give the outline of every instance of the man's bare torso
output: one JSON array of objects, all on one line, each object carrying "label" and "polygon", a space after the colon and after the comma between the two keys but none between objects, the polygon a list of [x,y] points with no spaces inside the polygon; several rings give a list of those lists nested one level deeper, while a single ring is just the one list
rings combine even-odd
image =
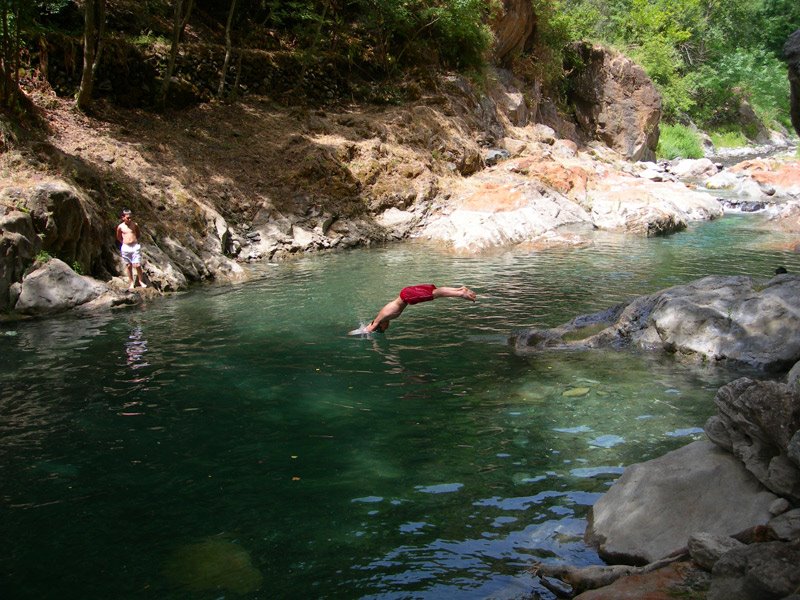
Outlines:
[{"label": "man's bare torso", "polygon": [[138,227],[135,223],[130,226],[123,222],[118,225],[118,235],[122,243],[128,245],[135,245],[138,241]]}]

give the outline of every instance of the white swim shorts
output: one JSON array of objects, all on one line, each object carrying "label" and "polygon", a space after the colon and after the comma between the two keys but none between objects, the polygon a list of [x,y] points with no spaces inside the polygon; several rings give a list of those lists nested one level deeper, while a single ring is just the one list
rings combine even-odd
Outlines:
[{"label": "white swim shorts", "polygon": [[141,265],[141,245],[137,243],[133,245],[122,244],[121,249],[121,254],[124,261],[128,264],[135,266]]}]

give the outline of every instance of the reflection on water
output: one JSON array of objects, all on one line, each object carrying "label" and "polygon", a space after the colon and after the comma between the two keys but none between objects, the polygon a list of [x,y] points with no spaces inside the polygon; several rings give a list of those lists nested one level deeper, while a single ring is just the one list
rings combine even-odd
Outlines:
[{"label": "reflection on water", "polygon": [[[779,263],[800,272],[800,257],[781,252],[785,239],[765,234],[747,218],[727,218],[675,236],[645,240],[619,235],[598,235],[589,247],[462,258],[415,244],[320,256],[267,267],[248,285],[202,288],[149,305],[89,319],[64,318],[1,325],[0,474],[5,546],[0,553],[4,598],[90,598],[217,597],[444,598],[520,597],[534,590],[550,598],[524,571],[535,560],[596,564],[598,556],[581,541],[589,507],[628,464],[655,457],[701,436],[716,388],[745,372],[630,352],[599,351],[517,356],[505,342],[515,328],[558,325],[574,316],[708,274],[743,274],[768,277]],[[430,281],[443,285],[467,284],[478,292],[478,302],[440,301],[409,307],[386,334],[358,338],[345,333],[367,320],[404,285]]]}]

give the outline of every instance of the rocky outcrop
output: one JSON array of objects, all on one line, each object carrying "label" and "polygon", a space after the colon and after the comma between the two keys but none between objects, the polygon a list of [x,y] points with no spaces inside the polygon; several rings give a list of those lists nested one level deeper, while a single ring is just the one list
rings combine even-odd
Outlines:
[{"label": "rocky outcrop", "polygon": [[[599,164],[567,140],[555,140],[552,129],[540,125],[515,130],[516,139],[506,138],[506,147],[526,146],[523,155],[502,161],[467,179],[453,181],[448,187],[449,198],[418,218],[419,226],[410,235],[441,242],[457,250],[477,252],[493,247],[526,243],[560,243],[559,229],[569,225],[584,225],[587,233],[595,229],[618,231],[650,236],[671,233],[685,228],[690,222],[712,219],[723,215],[723,207],[715,197],[693,190],[676,180],[655,181],[631,172],[625,173],[621,167]],[[595,147],[591,151],[602,156],[602,150]]]},{"label": "rocky outcrop", "polygon": [[795,600],[800,583],[800,543],[792,543],[774,542],[749,545],[732,550],[723,555],[713,568],[711,585],[707,596],[708,600],[778,600],[782,599]]},{"label": "rocky outcrop", "polygon": [[579,130],[585,138],[599,140],[631,160],[654,160],[659,134],[658,126],[661,118],[661,96],[643,69],[624,56],[605,48],[582,42],[571,45],[567,67],[569,88],[568,101],[574,108]]},{"label": "rocky outcrop", "polygon": [[536,20],[532,3],[526,0],[503,0],[502,8],[489,22],[495,37],[494,52],[498,64],[505,64],[520,54],[525,48],[535,28]]},{"label": "rocky outcrop", "polygon": [[76,263],[87,272],[91,272],[94,267],[100,264],[103,241],[109,231],[100,214],[96,204],[76,188],[61,180],[52,180],[34,186],[29,192],[25,201],[25,206],[30,213],[36,233],[41,236],[43,248],[53,256],[57,256],[70,265]]},{"label": "rocky outcrop", "polygon": [[591,220],[594,226],[601,229],[623,231],[648,236],[668,234],[685,229],[690,222],[709,220],[723,215],[723,207],[716,199],[706,194],[695,191],[676,181],[653,182],[643,178],[633,178],[625,174],[611,173],[605,177],[598,178],[589,186],[586,203],[591,210]]},{"label": "rocky outcrop", "polygon": [[[99,201],[63,180],[53,179],[28,187],[7,187],[0,191],[0,312],[16,311],[21,314],[47,314],[87,303],[87,285],[73,269],[97,277],[93,280],[99,287],[123,271],[118,258],[114,230],[116,224],[102,209]],[[232,242],[230,230],[224,218],[210,207],[194,210],[193,219],[202,226],[204,234],[199,240],[185,231],[179,238],[177,233],[163,234],[159,222],[146,224],[142,239],[145,270],[151,283],[160,291],[172,291],[185,288],[189,282],[212,279],[225,280],[241,279],[244,274],[241,266],[225,256]],[[40,273],[32,280],[22,279],[40,251],[59,259],[56,263],[48,264],[47,275]],[[65,289],[43,295],[34,289],[42,277],[51,285],[65,285]],[[57,264],[65,264],[75,278],[60,270],[50,272]],[[18,299],[21,288],[26,295]]]},{"label": "rocky outcrop", "polygon": [[596,546],[602,558],[617,565],[576,568],[564,565],[536,565],[532,571],[541,577],[556,577],[571,586],[573,592],[592,590],[576,597],[581,599],[656,598],[672,596],[641,594],[648,589],[663,594],[666,587],[673,592],[693,590],[712,600],[752,600],[793,598],[800,584],[800,511],[797,493],[800,480],[800,391],[797,386],[800,363],[796,364],[783,382],[740,379],[720,388],[716,396],[717,414],[708,420],[705,430],[712,442],[698,441],[651,461],[630,466],[592,508],[586,532],[586,541]]},{"label": "rocky outcrop", "polygon": [[734,456],[767,488],[796,504],[800,504],[800,455],[796,454],[800,446],[800,394],[786,384],[768,381],[758,381],[742,378],[720,389],[715,398],[718,413],[709,419],[705,427],[706,433],[713,442]]},{"label": "rocky outcrop", "polygon": [[[753,159],[740,162],[723,172],[735,176],[740,182],[750,181],[756,184],[756,193],[760,196],[776,196],[791,200],[796,198],[800,200],[800,162],[793,160],[782,161],[759,159]],[[732,188],[736,191],[747,193],[741,182],[737,188]]]},{"label": "rocky outcrop", "polygon": [[800,276],[783,274],[768,280],[756,281],[748,277],[707,277],[686,285],[676,286],[591,315],[581,316],[557,328],[521,332],[510,339],[520,353],[548,349],[619,347],[631,346],[652,350],[660,350],[698,359],[716,361],[726,360],[743,363],[768,371],[785,372],[800,359]]},{"label": "rocky outcrop", "polygon": [[784,54],[788,67],[788,75],[790,86],[790,113],[793,126],[798,135],[800,135],[800,28],[790,35],[784,46]]}]

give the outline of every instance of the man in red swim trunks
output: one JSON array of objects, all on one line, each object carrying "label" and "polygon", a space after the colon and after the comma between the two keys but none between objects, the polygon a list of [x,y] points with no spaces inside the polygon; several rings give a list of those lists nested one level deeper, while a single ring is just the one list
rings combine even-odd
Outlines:
[{"label": "man in red swim trunks", "polygon": [[388,329],[390,321],[400,316],[407,305],[430,301],[442,297],[460,297],[474,302],[476,298],[475,292],[464,286],[458,288],[450,287],[437,287],[431,284],[424,284],[406,287],[402,289],[399,296],[385,305],[369,325],[363,328],[364,334],[376,331],[383,332]]}]

